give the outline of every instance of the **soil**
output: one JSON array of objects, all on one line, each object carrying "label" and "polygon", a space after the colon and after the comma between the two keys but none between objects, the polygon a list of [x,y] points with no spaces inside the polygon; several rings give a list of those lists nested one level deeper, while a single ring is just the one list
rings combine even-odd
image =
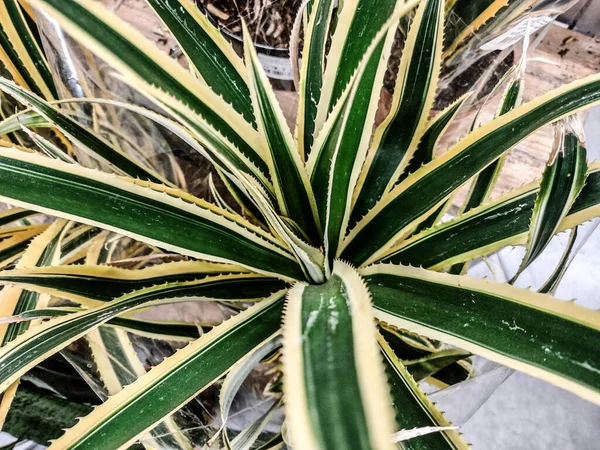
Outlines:
[{"label": "soil", "polygon": [[240,21],[240,17],[245,20],[255,43],[273,47],[288,49],[290,37],[297,12],[303,0],[195,0],[201,8],[205,8],[210,16],[214,18],[221,26],[234,35],[241,35],[242,29]]}]

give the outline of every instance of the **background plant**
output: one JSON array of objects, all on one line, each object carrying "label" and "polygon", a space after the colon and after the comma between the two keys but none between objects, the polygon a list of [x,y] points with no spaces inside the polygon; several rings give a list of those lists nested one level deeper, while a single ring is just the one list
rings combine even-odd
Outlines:
[{"label": "background plant", "polygon": [[[0,90],[27,108],[0,122],[0,132],[7,137],[0,148],[0,199],[16,207],[2,214],[1,240],[3,314],[8,318],[0,354],[0,389],[4,392],[2,410],[8,410],[20,378],[42,361],[84,337],[90,343],[106,400],[52,444],[54,448],[123,448],[139,440],[147,447],[192,448],[173,413],[219,380],[222,429],[209,443],[230,448],[250,448],[281,404],[285,404],[286,424],[263,448],[279,448],[287,443],[296,448],[466,448],[464,439],[420,389],[418,382],[427,379],[444,387],[468,378],[471,352],[563,387],[593,402],[599,403],[598,313],[544,294],[460,275],[470,261],[511,245],[527,245],[523,268],[540,255],[552,236],[599,215],[599,166],[587,163],[582,138],[565,118],[600,101],[600,75],[590,76],[521,105],[522,71],[511,72],[497,117],[468,134],[442,156],[434,157],[439,139],[466,98],[431,116],[443,50],[444,2],[345,0],[326,55],[332,0],[309,2],[295,135],[290,132],[247,34],[243,60],[189,0],[148,0],[187,54],[190,70],[185,70],[99,4],[86,0],[3,0],[3,35],[15,53],[3,55],[14,81],[0,79]],[[51,15],[71,35],[117,71],[116,76],[153,102],[152,109],[112,100],[88,98],[70,101],[107,107],[109,111],[126,110],[157,123],[210,161],[228,191],[224,197],[214,181],[210,186],[214,203],[191,194],[173,158],[165,165],[121,145],[122,137],[109,139],[62,107],[69,101],[56,102],[56,88],[28,15],[31,7]],[[506,151],[541,127],[558,121],[555,150],[542,179],[490,201],[489,194]],[[233,437],[226,427],[232,400],[251,369],[265,359],[272,369],[268,389],[272,407]],[[188,324],[143,320],[135,313],[153,306],[188,301],[222,304],[234,316],[220,324],[205,324],[206,332]],[[389,116],[373,130],[382,82],[399,20],[414,9]],[[147,372],[130,340],[136,335],[190,343]],[[473,184],[464,212],[450,222],[438,223],[458,188],[472,180]],[[50,224],[22,223],[40,212],[58,218]],[[550,292],[560,279],[568,253],[544,290]]]}]

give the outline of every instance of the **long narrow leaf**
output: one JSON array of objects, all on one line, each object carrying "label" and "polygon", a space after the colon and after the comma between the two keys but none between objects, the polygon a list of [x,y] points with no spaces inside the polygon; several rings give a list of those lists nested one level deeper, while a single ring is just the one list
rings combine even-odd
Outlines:
[{"label": "long narrow leaf", "polygon": [[235,261],[256,269],[280,273],[285,277],[302,278],[301,270],[290,255],[274,242],[273,238],[259,228],[208,203],[179,191],[110,175],[13,149],[0,149],[0,198],[10,203],[22,206],[27,205],[33,209],[111,230],[161,247],[199,258],[223,262]]},{"label": "long narrow leaf", "polygon": [[142,166],[127,155],[116,149],[103,139],[93,134],[86,128],[73,119],[64,114],[47,102],[10,81],[0,77],[0,89],[15,98],[26,106],[31,108],[40,114],[89,155],[97,158],[109,164],[120,173],[159,183],[171,184],[158,174]]},{"label": "long narrow leaf", "polygon": [[281,293],[235,316],[174,355],[168,358],[150,372],[112,397],[79,422],[52,445],[51,449],[108,450],[125,447],[163,418],[182,406],[227,372],[240,359],[278,332],[283,305],[283,296]]},{"label": "long narrow leaf", "polygon": [[424,0],[417,9],[404,47],[390,112],[388,116],[375,132],[368,158],[361,174],[361,180],[357,188],[360,192],[355,203],[354,215],[358,220],[367,213],[384,193],[390,190],[404,171],[417,148],[429,119],[429,114],[437,87],[441,63],[444,17],[444,0]]},{"label": "long narrow leaf", "polygon": [[146,0],[161,18],[170,31],[175,37],[199,76],[216,93],[223,96],[224,100],[232,105],[249,122],[253,122],[253,112],[246,80],[246,70],[241,60],[233,50],[230,44],[222,34],[198,8],[191,0]]},{"label": "long narrow leaf", "polygon": [[317,209],[308,176],[292,136],[268,79],[265,74],[254,47],[245,23],[243,23],[244,35],[245,60],[248,67],[248,79],[259,132],[264,140],[263,144],[268,151],[267,163],[280,212],[294,221],[306,232],[313,242],[319,242],[321,233]]},{"label": "long narrow leaf", "polygon": [[378,203],[356,226],[348,235],[341,256],[358,265],[378,260],[398,240],[404,237],[409,230],[438,208],[454,191],[513,146],[541,127],[600,101],[600,75],[594,75],[564,86],[548,93],[494,120],[474,131],[448,151],[411,175],[382,198]]},{"label": "long narrow leaf", "polygon": [[296,136],[299,153],[306,159],[310,153],[313,143],[318,104],[323,83],[323,78],[325,67],[325,51],[333,12],[334,0],[313,0],[306,7],[310,9],[308,25],[304,33],[303,63],[301,67],[299,91],[299,100],[296,127]]},{"label": "long narrow leaf", "polygon": [[514,280],[538,257],[547,246],[572,206],[584,186],[587,174],[586,149],[580,144],[577,136],[571,133],[563,134],[565,130],[557,130],[557,144],[556,153],[550,156],[554,159],[544,171],[532,215],[526,252]]},{"label": "long narrow leaf", "polygon": [[[432,401],[428,399],[426,395],[402,363],[396,356],[389,345],[382,336],[378,333],[378,341],[384,357],[398,424],[403,429],[432,426],[437,427],[447,427],[452,425],[437,408]],[[453,430],[420,437],[403,442],[403,448],[407,450],[424,450],[461,449],[465,450],[470,448],[457,431]]]},{"label": "long narrow leaf", "polygon": [[193,299],[199,301],[235,300],[243,297],[247,301],[256,301],[269,296],[273,291],[270,286],[254,288],[251,275],[215,275],[192,282],[173,283],[144,289],[123,296],[96,308],[57,318],[31,329],[0,349],[0,391],[4,390],[27,371],[41,361],[62,349],[91,330],[113,318],[130,311],[143,307]]},{"label": "long narrow leaf", "polygon": [[[419,234],[395,247],[383,258],[384,262],[400,263],[439,269],[459,262],[468,261],[494,252],[506,246],[515,245],[525,245],[535,202],[539,187],[539,183],[532,183],[509,193],[462,216]],[[600,164],[591,164],[585,185],[569,212],[558,228],[557,232],[565,231],[600,215]]]},{"label": "long narrow leaf", "polygon": [[214,159],[225,169],[230,164],[259,178],[266,172],[266,166],[259,153],[258,134],[249,123],[226,102],[203,82],[196,79],[129,25],[97,3],[90,0],[78,0],[67,2],[60,0],[32,0],[30,4],[42,8],[58,20],[65,30],[121,73],[124,80],[166,109],[202,137],[203,143],[212,154]]},{"label": "long narrow leaf", "polygon": [[57,97],[56,89],[48,63],[32,30],[25,17],[18,0],[5,0],[0,3],[0,47],[4,49],[7,58],[1,58],[11,74],[17,82],[21,80],[25,82],[22,86],[27,87],[38,94],[49,100]]},{"label": "long narrow leaf", "polygon": [[337,260],[334,265],[332,275],[324,285],[312,286],[299,283],[289,293],[284,325],[284,391],[292,443],[294,447],[308,450],[319,449],[392,449],[393,420],[389,397],[385,385],[385,378],[377,350],[369,293],[362,280],[351,267]]},{"label": "long narrow leaf", "polygon": [[361,270],[373,295],[377,318],[397,326],[461,348],[554,384],[572,392],[589,401],[600,403],[600,353],[596,343],[600,335],[600,312],[591,310],[541,294],[503,284],[462,276],[457,276],[404,266],[377,264]]}]

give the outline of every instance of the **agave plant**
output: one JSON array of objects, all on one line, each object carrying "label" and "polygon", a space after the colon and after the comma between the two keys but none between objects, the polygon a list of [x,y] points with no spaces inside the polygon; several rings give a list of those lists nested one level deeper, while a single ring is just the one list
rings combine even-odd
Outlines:
[{"label": "agave plant", "polygon": [[[280,448],[286,444],[299,449],[467,448],[463,438],[422,391],[419,382],[425,380],[444,386],[469,377],[468,356],[476,354],[560,386],[592,402],[600,403],[599,313],[533,291],[462,275],[468,262],[511,245],[527,245],[521,270],[538,257],[554,235],[600,215],[600,165],[587,163],[582,141],[563,119],[600,101],[600,75],[590,76],[523,104],[521,71],[513,72],[496,118],[472,131],[441,156],[435,156],[440,139],[466,98],[439,112],[432,112],[445,36],[443,0],[345,0],[337,14],[335,32],[328,36],[334,0],[313,0],[308,5],[295,136],[290,132],[246,32],[245,56],[240,59],[210,22],[189,0],[147,0],[185,51],[191,70],[184,69],[101,5],[89,0],[2,1],[2,37],[15,52],[2,56],[15,81],[0,79],[0,90],[26,107],[0,123],[0,132],[7,137],[0,148],[0,199],[14,206],[0,216],[1,229],[2,307],[7,320],[0,357],[1,411],[7,411],[21,378],[34,366],[83,337],[94,343],[94,359],[109,398],[51,444],[54,449],[122,449],[141,439],[148,448],[192,448],[172,414],[220,379],[222,431],[210,442],[229,448],[250,448],[271,416],[272,409],[231,439],[226,424],[234,394],[253,367],[271,353],[283,376],[283,395],[272,408],[285,404],[286,420],[283,433],[261,448]],[[64,111],[47,64],[30,23],[30,6],[56,19],[64,30],[112,67],[119,77],[154,103],[152,110],[128,103],[90,98],[77,100],[124,109],[160,124],[210,161],[229,190],[225,197],[213,186],[213,202],[196,197],[180,186],[175,178],[129,154]],[[541,180],[489,200],[505,152],[541,127],[558,121],[556,150]],[[184,301],[217,302],[239,313],[201,335],[194,326],[138,318],[137,310]],[[381,124],[375,124],[378,99],[397,24],[413,11],[389,114]],[[135,333],[189,344],[146,373],[129,340]],[[128,238],[128,255],[155,256],[154,262],[126,269],[107,264],[114,260],[114,234]],[[439,223],[454,193],[469,181],[474,184],[463,212],[449,222]],[[23,219],[39,213],[58,218],[50,224],[23,223]],[[564,272],[566,256],[543,291],[550,292]],[[23,129],[37,150],[17,145]],[[81,154],[97,162],[101,170],[83,167]],[[181,255],[177,262],[160,262],[163,252]],[[56,297],[73,302],[69,307],[55,305]],[[117,369],[118,364],[129,367],[126,378]],[[54,135],[35,132],[50,127]]]}]

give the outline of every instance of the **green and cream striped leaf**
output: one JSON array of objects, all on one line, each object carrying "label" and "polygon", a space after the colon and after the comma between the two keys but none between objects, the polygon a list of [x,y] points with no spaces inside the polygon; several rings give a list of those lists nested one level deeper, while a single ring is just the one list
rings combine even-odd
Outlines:
[{"label": "green and cream striped leaf", "polygon": [[[504,154],[478,174],[472,182],[469,192],[462,208],[461,212],[467,212],[479,206],[489,199],[495,186],[507,155]],[[504,94],[498,111],[496,117],[498,117],[505,114],[521,104],[524,88],[524,81],[519,75],[519,78],[510,82]],[[460,263],[450,268],[450,273],[455,274],[465,274],[468,267],[465,263]],[[475,125],[475,119],[472,125]]]},{"label": "green and cream striped leaf", "polygon": [[[288,248],[294,255],[306,278],[317,283],[322,283],[324,280],[324,257],[322,252],[318,249],[312,246],[297,236],[293,228],[301,229],[291,220],[284,220],[283,216],[277,215],[272,205],[256,180],[244,174],[239,174],[238,179],[245,188],[246,196],[252,200],[254,204],[261,214],[266,220],[274,234],[287,244]],[[290,221],[293,227],[289,226]]]},{"label": "green and cream striped leaf", "polygon": [[438,351],[418,359],[406,361],[403,362],[409,372],[417,382],[424,380],[434,375],[450,366],[471,356],[471,353],[460,349],[448,349]]},{"label": "green and cream striped leaf", "polygon": [[52,449],[69,449],[111,450],[118,448],[125,448],[166,416],[178,409],[230,370],[234,364],[279,331],[283,302],[283,293],[279,293],[228,320],[172,356],[98,407],[51,445]]},{"label": "green and cream striped leaf", "polygon": [[244,21],[242,23],[244,34],[245,61],[248,68],[248,82],[259,131],[263,141],[271,180],[274,186],[277,203],[280,213],[296,222],[315,243],[320,241],[321,232],[317,208],[308,175],[297,149],[294,140],[269,81],[266,76],[259,60],[250,35]]},{"label": "green and cream striped leaf", "polygon": [[118,150],[105,140],[95,135],[87,128],[81,125],[76,121],[63,113],[46,101],[7,79],[0,77],[0,89],[31,109],[37,112],[72,141],[76,145],[90,156],[94,157],[110,165],[118,173],[151,181],[164,184],[170,184],[168,181],[153,171],[142,166],[127,155]]},{"label": "green and cream striped leaf", "polygon": [[[202,155],[215,165],[220,174],[228,176],[230,178],[222,177],[225,183],[238,182],[231,173],[238,173],[235,164],[226,163],[222,171],[218,167],[221,163],[213,150],[202,144],[202,137],[193,130],[163,115],[143,107],[138,106],[133,104],[99,98],[73,98],[52,102],[52,104],[73,103],[87,103],[114,106],[114,107],[133,112],[154,122],[165,128],[174,134],[196,151]],[[15,131],[20,129],[24,126],[33,127],[52,127],[53,125],[44,118],[34,111],[25,110],[9,117],[0,123],[0,134]],[[261,182],[270,192],[272,188],[271,184],[262,173],[258,171],[258,178]]]},{"label": "green and cream striped leaf", "polygon": [[[59,219],[32,241],[17,264],[17,267],[50,265],[57,263],[60,255],[60,244],[65,232],[69,225],[66,221]],[[0,294],[0,317],[4,318],[10,316],[17,315],[29,309],[46,306],[49,301],[49,296],[26,291],[17,287],[5,287]],[[22,322],[0,324],[0,346],[6,345],[28,329],[30,325],[36,324],[28,321]],[[19,382],[17,379],[3,394],[0,405],[0,411],[8,411],[15,396]],[[5,415],[0,412],[0,426],[4,421]]]},{"label": "green and cream striped leaf", "polygon": [[[101,326],[90,331],[85,337],[91,353],[91,357],[95,364],[96,371],[99,375],[107,396],[114,395],[133,382],[146,373],[146,369],[134,348],[127,330],[116,327]],[[192,450],[192,446],[175,421],[173,417],[168,417],[143,436],[140,442],[148,450],[165,447],[182,450]],[[102,250],[107,243],[108,233],[103,233],[97,237],[88,251],[86,258],[86,264],[105,264],[110,261],[110,254]]]},{"label": "green and cream striped leaf", "polygon": [[[58,219],[40,235],[33,239],[25,251],[16,266],[16,271],[26,267],[32,267],[49,266],[57,264],[60,256],[60,248],[62,239],[70,224],[66,220]],[[24,290],[20,287],[5,287],[0,294],[0,317],[6,317],[19,314],[25,311],[39,307],[45,307],[48,301],[48,296]],[[27,330],[29,324],[24,322],[0,326],[1,346],[5,345]]]},{"label": "green and cream striped leaf", "polygon": [[246,80],[246,68],[229,43],[221,33],[191,0],[147,0],[148,4],[152,7],[175,37],[194,69],[196,74],[216,93],[222,96],[225,101],[230,104],[249,122],[253,122],[254,118],[250,95]]},{"label": "green and cream striped leaf", "polygon": [[51,158],[60,160],[64,162],[71,163],[77,163],[69,154],[47,139],[40,135],[28,129],[29,128],[22,127],[22,131],[27,134],[27,135],[38,148],[40,148],[45,155]]},{"label": "green and cream striped leaf", "polygon": [[[45,293],[74,301],[87,306],[97,306],[102,302],[108,302],[127,293],[137,290],[166,283],[192,281],[207,275],[221,274],[248,273],[247,269],[234,265],[210,263],[201,261],[182,261],[178,262],[159,264],[138,270],[124,269],[106,265],[72,265],[49,267],[36,267],[26,266],[12,270],[0,272],[0,283],[14,285],[37,292]],[[280,289],[284,287],[283,283],[270,278],[272,284]]]},{"label": "green and cream striped leaf", "polygon": [[19,258],[26,249],[33,238],[45,231],[48,227],[48,225],[29,225],[29,226],[5,228],[0,231],[0,269],[4,268]]},{"label": "green and cream striped leaf", "polygon": [[8,225],[18,221],[22,221],[31,217],[39,214],[37,212],[22,208],[10,208],[0,212],[0,227]]},{"label": "green and cream striped leaf", "polygon": [[130,293],[96,308],[54,319],[31,329],[0,349],[0,391],[4,390],[18,378],[35,365],[91,331],[96,327],[105,323],[110,319],[137,309],[162,304],[189,301],[241,301],[248,302],[257,301],[267,297],[275,290],[270,286],[265,286],[260,278],[253,274],[235,274],[206,276],[198,281],[173,283],[147,288]]},{"label": "green and cream striped leaf", "polygon": [[[378,333],[378,341],[384,358],[394,406],[396,413],[396,420],[399,426],[404,429],[427,427],[448,427],[452,425],[422,390],[408,370],[396,356],[394,352],[382,335]],[[429,434],[425,436],[420,436],[402,443],[402,448],[409,450],[440,450],[445,448],[466,450],[470,448],[457,430],[446,430],[439,433]]]},{"label": "green and cream striped leaf", "polygon": [[307,3],[307,8],[310,12],[308,24],[304,31],[304,45],[302,55],[303,62],[301,67],[299,89],[299,99],[295,134],[299,153],[304,160],[308,158],[313,144],[318,105],[324,80],[326,46],[329,35],[335,0],[314,0]]},{"label": "green and cream striped leaf", "polygon": [[351,231],[346,238],[341,256],[358,265],[368,264],[384,257],[393,244],[406,237],[407,233],[434,211],[458,188],[519,142],[543,126],[600,102],[600,75],[593,75],[547,93],[482,126],[470,134],[445,153],[409,176],[381,199],[377,204]]},{"label": "green and cream striped leaf", "polygon": [[444,58],[449,57],[466,39],[470,37],[484,24],[495,16],[501,8],[505,7],[510,0],[455,0],[447,6],[449,16],[456,19],[449,21],[445,38],[445,51]]},{"label": "green and cream striped leaf", "polygon": [[203,82],[197,79],[147,40],[137,31],[99,4],[90,0],[78,0],[66,3],[61,0],[32,0],[32,5],[39,6],[56,18],[67,32],[121,73],[123,80],[142,92],[181,121],[187,127],[194,131],[202,140],[202,144],[218,164],[225,169],[231,165],[264,181],[267,170],[261,154],[256,152],[261,149],[258,134],[249,123],[226,102]]},{"label": "green and cream striped leaf", "polygon": [[[537,194],[540,190],[537,182],[522,187],[483,205],[453,220],[424,231],[391,249],[381,261],[407,264],[439,270],[453,264],[471,260],[494,252],[506,246],[526,245],[529,227]],[[559,226],[557,232],[565,231],[594,218],[600,216],[600,163],[591,163],[586,183],[574,204]]]},{"label": "green and cream striped leaf", "polygon": [[23,110],[5,118],[0,123],[0,136],[17,131],[23,128],[47,128],[52,126],[45,118],[34,111],[30,110]]},{"label": "green and cream striped leaf", "polygon": [[77,226],[73,226],[66,237],[63,240],[63,244],[61,247],[61,254],[60,265],[68,265],[80,260],[83,262],[90,246],[92,245],[96,237],[103,233],[109,233],[98,228],[97,228],[86,225],[81,225]]},{"label": "green and cream striped leaf", "polygon": [[444,18],[444,0],[423,0],[418,7],[405,43],[392,101],[390,113],[375,132],[369,153],[357,189],[358,193],[353,213],[356,221],[372,209],[381,196],[394,186],[412,158],[425,131],[437,87],[441,64]]},{"label": "green and cream striped leaf", "polygon": [[[146,369],[138,357],[126,332],[115,328],[101,326],[91,331],[86,337],[96,369],[109,396],[114,395],[146,373]],[[158,448],[166,448],[188,450],[193,448],[171,417],[167,418],[156,425],[152,430],[141,436],[140,441],[147,450],[152,450]]]},{"label": "green and cream striped leaf", "polygon": [[[411,362],[423,360],[435,359],[435,354],[442,351],[439,342],[433,342],[423,337],[398,328],[382,322],[379,322],[379,331],[390,347],[398,359],[402,361],[413,376],[417,376],[422,367],[418,363],[411,366]],[[459,362],[453,363],[439,370],[426,380],[427,382],[436,386],[446,387],[463,381],[470,376],[472,368],[468,361],[462,360]]]},{"label": "green and cream striped leaf", "polygon": [[[400,181],[403,181],[406,177],[434,159],[436,150],[439,142],[462,106],[472,94],[468,93],[458,99],[430,120],[411,160],[407,168],[400,177]],[[452,204],[454,194],[444,203],[415,228],[413,235],[440,222]]]},{"label": "green and cream striped leaf", "polygon": [[404,7],[413,8],[420,0],[410,0],[406,2],[399,2],[395,0],[345,0],[340,3],[341,10],[338,14],[335,30],[331,40],[331,46],[326,57],[327,62],[324,74],[313,135],[317,137],[329,114],[346,89],[373,40],[398,7]]},{"label": "green and cream striped leaf", "polygon": [[30,89],[34,92],[48,100],[52,99],[57,97],[56,89],[48,63],[36,37],[26,20],[25,14],[18,0],[4,0],[0,5],[0,58],[15,81],[22,86]]},{"label": "green and cream striped leaf", "polygon": [[[148,320],[130,317],[129,318],[115,317],[100,327],[109,327],[125,331],[129,333],[154,339],[181,342],[187,342],[195,340],[201,336],[205,330],[210,330],[212,326],[191,324],[184,322]],[[35,319],[46,319],[55,317],[59,317],[83,311],[85,309],[74,307],[52,307],[26,311],[18,315],[4,319],[8,321],[29,321]]]},{"label": "green and cream striped leaf", "polygon": [[[489,199],[497,180],[504,162],[506,155],[503,156],[487,167],[476,177],[474,181],[466,201],[463,211],[466,212],[480,205]],[[502,102],[498,112],[497,117],[502,116],[521,104],[524,88],[524,80],[518,79],[510,83],[504,94]]]},{"label": "green and cream striped leaf", "polygon": [[413,156],[406,170],[402,175],[401,180],[418,169],[423,165],[432,161],[435,156],[435,152],[442,137],[447,130],[461,108],[466,101],[470,96],[470,92],[462,96],[432,118],[427,125],[420,140]]},{"label": "green and cream striped leaf", "polygon": [[337,255],[337,251],[345,234],[350,216],[352,195],[366,156],[374,124],[381,89],[398,22],[411,9],[399,2],[394,14],[383,26],[365,52],[364,57],[346,89],[342,94],[325,123],[317,139],[307,165],[311,178],[322,224],[325,230],[324,241],[329,267]]},{"label": "green and cream striped leaf", "polygon": [[284,394],[286,401],[288,423],[292,446],[306,450],[351,448],[356,449],[393,449],[392,436],[394,429],[393,413],[379,354],[378,354],[369,292],[355,270],[345,263],[336,260],[331,276],[325,284],[309,286],[303,283],[297,284],[289,291],[284,323]]},{"label": "green and cream striped leaf", "polygon": [[513,278],[513,281],[541,254],[557,231],[585,184],[587,173],[586,149],[581,145],[577,136],[570,132],[565,132],[564,125],[558,125],[556,132],[556,146],[549,163],[544,171],[534,206],[529,229],[525,255],[516,274]]},{"label": "green and cream striped leaf", "polygon": [[302,272],[292,256],[271,236],[238,216],[232,215],[207,202],[177,190],[87,169],[14,149],[0,149],[0,198],[14,205],[31,208],[39,211],[107,229],[159,247],[201,259],[238,263],[263,273],[278,274],[287,279],[303,278]]},{"label": "green and cream striped leaf", "polygon": [[214,204],[216,204],[219,208],[227,211],[233,214],[236,214],[236,211],[227,203],[223,197],[219,192],[217,187],[214,181],[213,174],[214,173],[210,172],[208,178],[209,191]]},{"label": "green and cream striped leaf", "polygon": [[578,233],[577,234],[578,227],[576,227],[571,230],[568,241],[562,256],[554,270],[543,285],[538,290],[539,293],[548,293],[553,295],[558,286],[565,274],[578,251],[574,246],[576,242]]},{"label": "green and cream striped leaf", "polygon": [[[454,66],[465,61],[463,54],[466,56],[471,49],[480,48],[499,35],[510,31],[513,26],[526,20],[530,17],[545,17],[542,15],[546,10],[552,18],[558,12],[552,10],[551,5],[535,0],[459,0],[455,4],[461,4],[463,11],[467,11],[473,7],[479,14],[475,16],[471,16],[461,23],[462,16],[459,12],[461,19],[454,21],[461,32],[445,51],[445,55],[448,59],[448,63]],[[448,37],[457,35],[453,33]]]},{"label": "green and cream striped leaf", "polygon": [[375,264],[359,271],[365,279],[373,296],[377,319],[394,325],[461,348],[554,384],[592,402],[600,404],[600,371],[596,365],[600,360],[599,349],[595,344],[600,336],[600,311],[591,310],[541,294],[486,280],[435,272],[424,269],[386,264]]}]

